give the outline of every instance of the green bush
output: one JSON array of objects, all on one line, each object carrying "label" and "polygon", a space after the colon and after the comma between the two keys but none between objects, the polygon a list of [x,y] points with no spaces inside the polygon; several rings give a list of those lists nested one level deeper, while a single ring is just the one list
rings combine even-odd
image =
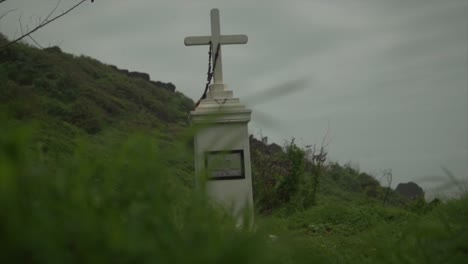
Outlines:
[{"label": "green bush", "polygon": [[90,134],[95,134],[101,131],[103,127],[103,122],[100,111],[100,108],[91,101],[85,99],[83,100],[79,100],[72,105],[70,114],[67,120],[71,123],[83,129]]},{"label": "green bush", "polygon": [[279,206],[280,206],[282,202],[278,193],[278,189],[283,180],[289,173],[289,166],[290,164],[285,154],[282,150],[277,152],[271,151],[267,147],[266,142],[260,141],[251,136],[249,137],[251,153],[252,171],[253,196],[256,210],[261,213],[270,213]]},{"label": "green bush", "polygon": [[305,171],[305,152],[295,144],[294,139],[292,139],[290,143],[286,145],[286,157],[289,162],[289,168],[288,175],[285,175],[279,185],[277,195],[279,196],[279,200],[283,203],[287,203],[298,193],[299,185]]},{"label": "green bush", "polygon": [[311,205],[313,200],[312,192],[313,188],[311,180],[310,173],[305,173],[305,166],[306,162],[305,155],[305,151],[296,145],[293,139],[285,145],[285,152],[279,150],[274,151],[262,141],[259,141],[251,137],[251,152],[253,168],[253,173],[252,177],[253,181],[254,197],[257,209],[260,213],[269,213],[281,206],[286,206],[293,210],[300,208],[305,208]]}]

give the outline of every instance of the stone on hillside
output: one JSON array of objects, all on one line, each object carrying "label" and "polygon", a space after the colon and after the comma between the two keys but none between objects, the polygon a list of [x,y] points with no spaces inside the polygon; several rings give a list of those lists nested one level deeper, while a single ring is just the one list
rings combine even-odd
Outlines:
[{"label": "stone on hillside", "polygon": [[275,143],[267,144],[264,139],[265,139],[265,137],[261,140],[260,140],[256,138],[252,135],[250,135],[249,138],[250,144],[252,149],[257,149],[264,153],[275,154],[284,152],[282,147],[279,145]]},{"label": "stone on hillside", "polygon": [[109,65],[110,67],[119,72],[128,76],[129,72],[129,71],[124,69],[120,69],[114,65]]},{"label": "stone on hillside", "polygon": [[128,76],[129,76],[129,70],[123,69],[119,69],[118,71]]},{"label": "stone on hillside", "polygon": [[420,186],[413,182],[409,182],[407,183],[401,183],[396,187],[395,191],[399,194],[410,199],[415,199],[419,197],[424,197],[424,192],[422,188]]},{"label": "stone on hillside", "polygon": [[61,49],[59,48],[61,47],[55,46],[51,46],[53,47],[44,48],[43,50],[47,52],[54,53],[62,53]]},{"label": "stone on hillside", "polygon": [[283,152],[283,150],[281,146],[275,143],[271,143],[273,144],[268,145],[268,149],[270,152],[271,153],[279,153]]},{"label": "stone on hillside", "polygon": [[150,75],[146,73],[138,72],[130,72],[129,71],[128,76],[135,78],[140,78],[146,81],[150,81]]},{"label": "stone on hillside", "polygon": [[109,65],[111,68],[129,77],[134,78],[139,78],[149,82],[159,88],[162,88],[171,92],[175,92],[176,88],[174,84],[170,83],[166,83],[159,81],[154,81],[150,80],[150,76],[149,74],[135,71],[130,72],[129,70],[124,69],[120,69],[114,65]]}]

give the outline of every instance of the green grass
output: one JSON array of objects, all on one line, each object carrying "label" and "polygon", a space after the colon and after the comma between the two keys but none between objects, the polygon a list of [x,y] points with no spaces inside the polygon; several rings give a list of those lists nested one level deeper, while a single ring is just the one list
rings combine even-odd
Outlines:
[{"label": "green grass", "polygon": [[223,213],[212,208],[202,194],[194,192],[184,181],[185,174],[176,175],[171,172],[169,164],[174,161],[158,148],[160,144],[155,137],[133,135],[123,140],[118,136],[107,135],[106,139],[99,146],[81,141],[70,156],[49,162],[41,160],[40,152],[31,148],[30,131],[14,124],[2,122],[2,130],[9,133],[2,134],[0,144],[0,225],[2,256],[2,263],[51,263],[79,263],[102,262],[123,263],[136,262],[187,263],[248,262],[262,257],[256,257],[254,251],[263,244],[256,241],[260,238],[255,234],[235,229],[233,221]]},{"label": "green grass", "polygon": [[[4,119],[1,126],[3,133],[0,138],[0,243],[3,253],[0,258],[1,263],[102,262],[124,263],[143,262],[172,263],[307,263],[315,261],[326,263],[461,263],[468,258],[468,197],[438,205],[425,213],[415,213],[401,207],[383,206],[376,200],[348,201],[321,197],[321,203],[304,210],[300,208],[293,213],[286,205],[267,216],[256,215],[255,230],[238,230],[230,217],[218,208],[213,208],[204,196],[191,187],[192,172],[187,163],[187,151],[184,144],[162,142],[157,135],[137,134],[123,136],[115,131],[106,132],[104,137],[91,139],[87,137],[79,139],[70,155],[52,159],[35,146],[32,130],[24,125]],[[279,236],[276,241],[269,241],[268,234]],[[171,151],[166,151],[169,143]]]},{"label": "green grass", "polygon": [[[115,129],[129,133],[141,131],[159,131],[168,136],[174,136],[180,128],[186,126],[187,113],[193,106],[193,101],[179,92],[171,92],[154,84],[138,78],[131,78],[109,66],[87,56],[75,56],[58,51],[54,52],[43,51],[23,44],[16,44],[8,48],[0,50],[0,113],[24,121],[34,121],[41,129],[37,136],[47,150],[60,155],[71,150],[66,145],[82,134],[95,135],[110,128]],[[8,41],[0,35],[0,44]],[[50,139],[56,137],[56,141]]]},{"label": "green grass", "polygon": [[261,219],[258,224],[279,236],[279,241],[284,241],[284,247],[289,247],[293,252],[291,258],[297,256],[297,263],[307,263],[298,260],[315,258],[324,263],[464,263],[468,258],[468,196],[464,198],[451,201],[436,208],[428,214],[422,215],[415,214],[402,209],[373,206],[357,206],[337,204],[330,204],[314,207],[306,211],[286,216],[271,216]]},{"label": "green grass", "polygon": [[[428,204],[424,200],[406,201],[391,191],[385,207],[382,202],[385,190],[372,176],[335,163],[327,165],[321,176],[318,191],[313,203],[304,203],[310,194],[303,183],[313,175],[315,169],[302,161],[300,148],[290,155],[277,149],[274,153],[269,152],[268,145],[251,138],[251,147],[255,197],[257,205],[255,228],[251,230],[236,229],[233,219],[220,208],[214,206],[194,186],[193,152],[191,139],[195,131],[187,126],[185,119],[194,102],[180,93],[171,93],[143,80],[130,78],[91,58],[63,53],[41,51],[22,44],[18,44],[0,52],[0,203],[0,263],[294,263],[464,263],[468,261],[468,198],[466,194],[442,204]],[[279,198],[276,188],[290,175],[294,175],[293,188],[283,188]]]}]

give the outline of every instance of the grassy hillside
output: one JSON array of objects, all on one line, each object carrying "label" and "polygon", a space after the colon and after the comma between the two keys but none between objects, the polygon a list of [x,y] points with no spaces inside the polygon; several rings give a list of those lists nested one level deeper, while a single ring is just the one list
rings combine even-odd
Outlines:
[{"label": "grassy hillside", "polygon": [[235,228],[231,218],[208,202],[203,195],[193,188],[193,160],[190,142],[193,132],[186,123],[188,113],[194,102],[165,83],[149,81],[145,74],[129,74],[125,71],[84,56],[75,56],[61,52],[58,48],[40,50],[18,43],[0,52],[0,163],[0,263],[150,263],[459,263],[464,263],[468,258],[468,202],[466,194],[446,203],[426,203],[424,199],[406,200],[382,186],[371,175],[337,163],[320,162],[306,149],[301,149],[291,141],[283,147],[250,137],[256,210],[256,231]]},{"label": "grassy hillside", "polygon": [[[193,108],[193,101],[179,92],[173,92],[165,89],[166,83],[150,82],[138,77],[130,77],[116,68],[85,56],[75,56],[61,52],[58,47],[41,50],[20,44],[0,51],[0,82],[2,86],[0,92],[0,112],[21,121],[35,121],[41,131],[38,140],[43,143],[46,150],[59,153],[70,152],[74,143],[74,139],[80,136],[95,135],[107,129],[112,128],[125,133],[139,131],[159,131],[164,135],[169,137],[182,126],[186,123],[188,111]],[[0,44],[7,41],[0,35]]]}]

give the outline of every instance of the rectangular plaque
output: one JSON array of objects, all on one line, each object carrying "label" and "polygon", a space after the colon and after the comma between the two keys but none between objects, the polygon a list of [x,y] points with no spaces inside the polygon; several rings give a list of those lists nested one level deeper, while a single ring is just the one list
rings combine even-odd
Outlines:
[{"label": "rectangular plaque", "polygon": [[212,180],[222,180],[241,179],[245,179],[244,154],[243,150],[234,150],[230,151],[211,151],[205,152],[205,165],[208,171],[209,179]]}]

